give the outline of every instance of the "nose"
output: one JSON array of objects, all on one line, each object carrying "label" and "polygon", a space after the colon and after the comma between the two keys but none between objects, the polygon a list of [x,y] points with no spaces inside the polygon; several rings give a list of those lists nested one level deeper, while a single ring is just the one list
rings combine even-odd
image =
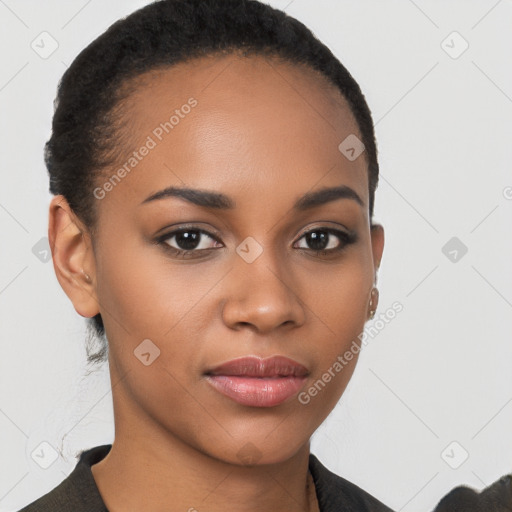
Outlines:
[{"label": "nose", "polygon": [[303,324],[305,320],[305,306],[300,296],[301,292],[290,271],[284,271],[285,262],[277,262],[266,256],[270,251],[264,251],[253,263],[247,263],[240,258],[235,264],[235,268],[229,273],[229,279],[222,314],[224,323],[232,329],[239,330],[244,327],[249,328],[259,333],[268,333],[278,328],[290,328],[297,327]]}]

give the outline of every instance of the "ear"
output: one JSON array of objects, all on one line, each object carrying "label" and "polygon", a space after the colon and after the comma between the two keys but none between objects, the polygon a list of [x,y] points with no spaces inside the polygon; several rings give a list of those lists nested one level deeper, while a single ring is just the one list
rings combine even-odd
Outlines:
[{"label": "ear", "polygon": [[377,277],[377,272],[380,265],[383,252],[385,236],[384,238],[384,228],[379,224],[372,224],[370,228],[371,241],[374,266],[375,284]]},{"label": "ear", "polygon": [[96,294],[95,261],[89,231],[73,212],[64,196],[58,195],[51,200],[49,211],[48,237],[51,250],[53,263],[56,276],[62,288],[71,301],[77,313],[84,317],[92,317],[99,313],[99,308]]}]

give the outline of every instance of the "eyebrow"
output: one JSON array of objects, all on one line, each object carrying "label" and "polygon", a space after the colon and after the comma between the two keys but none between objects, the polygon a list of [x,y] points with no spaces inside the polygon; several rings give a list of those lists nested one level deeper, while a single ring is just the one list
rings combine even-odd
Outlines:
[{"label": "eyebrow", "polygon": [[[146,204],[154,201],[172,197],[180,198],[201,207],[219,210],[223,210],[234,209],[236,205],[235,201],[225,194],[206,190],[177,187],[168,187],[147,197],[141,204]],[[326,188],[306,193],[294,203],[293,209],[299,211],[303,211],[340,199],[350,199],[356,201],[360,206],[364,206],[364,203],[358,194],[351,188],[345,185],[336,187]]]}]

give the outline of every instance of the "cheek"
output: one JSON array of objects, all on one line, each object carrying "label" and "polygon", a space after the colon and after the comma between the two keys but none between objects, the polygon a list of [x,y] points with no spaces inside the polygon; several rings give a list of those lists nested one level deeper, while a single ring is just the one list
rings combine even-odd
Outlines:
[{"label": "cheek", "polygon": [[[98,282],[102,284],[98,291],[102,314],[112,354],[119,375],[130,372],[126,383],[136,401],[152,408],[154,414],[169,410],[169,402],[182,410],[188,410],[192,414],[200,413],[194,409],[196,404],[187,399],[187,390],[194,394],[198,385],[197,375],[204,370],[201,366],[205,349],[204,339],[213,339],[217,337],[204,332],[213,322],[216,310],[211,298],[216,285],[227,271],[223,265],[193,264],[180,264],[166,259],[156,248],[147,245],[143,247],[123,247],[116,258],[103,258]],[[104,254],[114,254],[107,249]]]},{"label": "cheek", "polygon": [[309,309],[311,321],[315,325],[314,334],[316,363],[312,373],[309,386],[305,388],[304,403],[311,401],[311,406],[327,413],[338,401],[353,374],[361,347],[360,337],[367,319],[368,295],[372,280],[371,258],[354,251],[353,258],[347,258],[346,263],[326,271],[308,274],[307,291],[305,303]]},{"label": "cheek", "polygon": [[[117,258],[103,257],[98,279],[98,294],[116,372],[118,378],[125,375],[123,387],[133,401],[139,404],[161,423],[187,426],[187,418],[200,417],[202,409],[192,397],[197,393],[197,358],[200,348],[197,343],[198,331],[204,312],[203,299],[219,279],[211,273],[201,271],[201,278],[196,277],[201,265],[181,265],[166,261],[154,247],[128,247],[117,248]],[[104,254],[111,255],[113,244],[105,248]],[[188,412],[177,416],[175,410]]]},{"label": "cheek", "polygon": [[358,278],[353,273],[350,279],[339,279],[339,286],[335,287],[331,285],[330,292],[319,293],[316,298],[314,293],[308,295],[312,304],[316,301],[315,313],[320,321],[316,322],[316,333],[313,337],[315,341],[315,361],[309,381],[302,391],[298,396],[299,403],[309,411],[310,429],[315,430],[318,426],[329,414],[336,405],[346,388],[353,374],[361,348],[360,336],[364,328],[367,310],[366,293],[367,280]]},{"label": "cheek", "polygon": [[313,319],[317,319],[322,331],[326,338],[326,346],[332,350],[337,348],[341,350],[346,342],[358,335],[363,328],[366,320],[368,301],[368,294],[371,287],[372,278],[371,259],[358,251],[354,251],[341,265],[312,269],[304,275],[303,293],[305,302]]},{"label": "cheek", "polygon": [[153,338],[157,339],[170,336],[179,329],[182,322],[197,306],[219,279],[222,268],[206,264],[188,264],[168,259],[159,248],[144,242],[128,244],[120,240],[129,236],[109,239],[103,250],[98,271],[98,298],[106,326],[112,327],[109,332],[115,339],[118,332],[122,338],[128,333],[135,338]]}]

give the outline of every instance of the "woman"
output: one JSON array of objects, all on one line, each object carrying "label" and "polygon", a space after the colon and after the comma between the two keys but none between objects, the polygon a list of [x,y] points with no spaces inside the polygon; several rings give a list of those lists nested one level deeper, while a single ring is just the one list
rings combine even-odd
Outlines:
[{"label": "woman", "polygon": [[357,83],[335,57],[301,23],[257,1],[233,0],[164,0],[147,6],[113,25],[79,55],[62,77],[46,159],[53,198],[50,207],[49,236],[57,279],[80,315],[91,319],[98,335],[106,334],[115,414],[115,441],[84,452],[74,471],[59,486],[23,511],[156,511],[390,511],[388,507],[353,484],[328,471],[309,450],[309,439],[340,399],[355,368],[365,322],[374,315],[378,302],[376,279],[384,244],[383,227],[373,222],[374,195],[379,176],[372,117]]}]

